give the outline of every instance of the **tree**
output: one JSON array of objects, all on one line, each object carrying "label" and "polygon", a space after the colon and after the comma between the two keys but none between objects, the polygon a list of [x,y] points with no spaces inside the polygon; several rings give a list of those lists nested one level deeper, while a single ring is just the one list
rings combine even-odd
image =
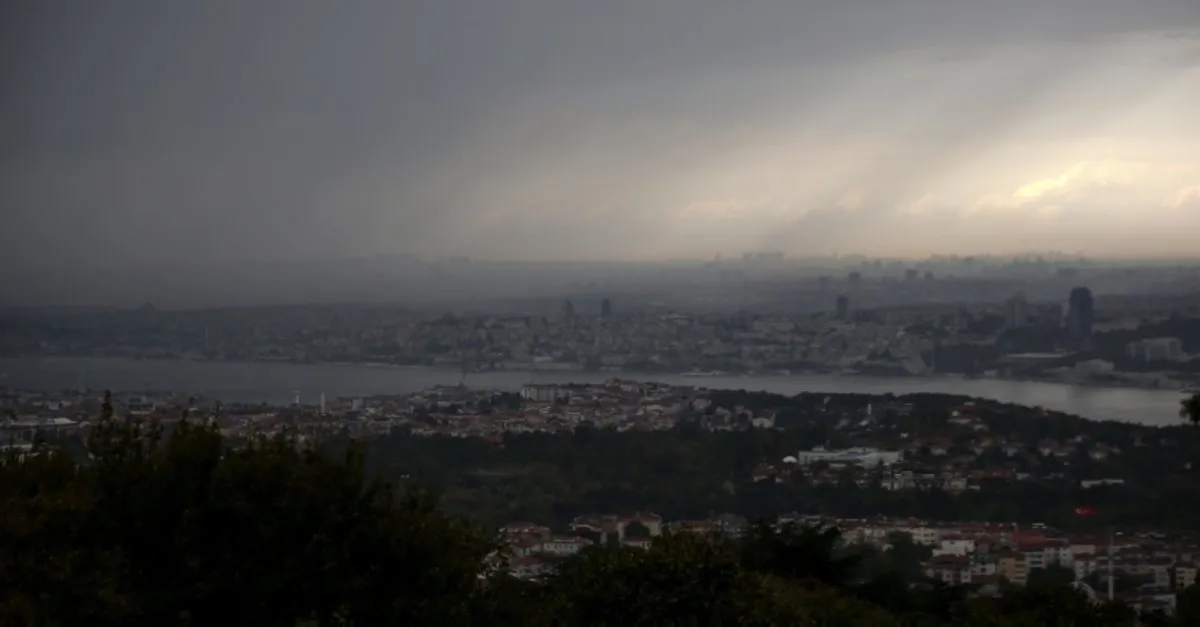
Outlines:
[{"label": "tree", "polygon": [[727,545],[698,535],[683,533],[660,538],[647,550],[624,548],[586,552],[564,565],[550,584],[557,607],[556,613],[565,624],[616,625],[661,624],[693,625],[706,624],[737,624],[740,618],[750,615],[768,596],[740,566],[736,556]]},{"label": "tree", "polygon": [[1197,393],[1185,399],[1181,400],[1181,406],[1179,412],[1180,417],[1190,422],[1194,425],[1200,425],[1200,393]]},{"label": "tree", "polygon": [[1177,624],[1181,625],[1191,625],[1200,624],[1200,585],[1194,584],[1177,593],[1176,614]]},{"label": "tree", "polygon": [[131,625],[214,624],[295,625],[297,621],[469,625],[489,622],[480,614],[495,610],[495,599],[481,594],[477,579],[494,544],[465,521],[440,515],[429,495],[418,489],[401,489],[365,475],[361,451],[351,446],[341,457],[320,454],[287,437],[258,438],[237,449],[228,447],[214,426],[184,420],[168,431],[156,424],[108,418],[100,420],[89,440],[90,464],[58,451],[39,451],[24,460],[6,459],[0,473],[0,624]]},{"label": "tree", "polygon": [[932,555],[933,551],[931,547],[914,543],[911,533],[899,532],[891,532],[888,537],[889,548],[883,554],[887,568],[900,574],[910,581],[915,581],[920,579],[922,575],[922,563],[928,560]]},{"label": "tree", "polygon": [[957,608],[955,624],[969,625],[983,627],[1012,625],[1035,625],[1073,627],[1080,625],[1111,627],[1134,627],[1139,624],[1137,613],[1127,606],[1119,603],[1095,605],[1083,594],[1069,586],[1041,586],[1035,587],[1017,588],[997,599],[983,598],[970,601]]},{"label": "tree", "polygon": [[661,625],[740,625],[750,627],[782,625],[836,625],[875,627],[897,624],[887,612],[811,579],[804,583],[745,567],[731,541],[687,532],[658,537],[648,550],[620,548],[584,552],[564,564],[558,574],[548,582],[550,610],[558,625],[654,626]]},{"label": "tree", "polygon": [[788,524],[777,529],[765,520],[754,523],[742,541],[742,561],[747,568],[791,580],[801,580],[810,579],[829,586],[842,588],[849,587],[857,576],[862,556],[851,554],[839,554],[841,535],[837,528],[831,527],[821,528]]},{"label": "tree", "polygon": [[1052,587],[1069,585],[1075,581],[1075,573],[1073,569],[1054,564],[1044,568],[1034,569],[1029,572],[1027,585],[1031,587],[1046,586]]}]

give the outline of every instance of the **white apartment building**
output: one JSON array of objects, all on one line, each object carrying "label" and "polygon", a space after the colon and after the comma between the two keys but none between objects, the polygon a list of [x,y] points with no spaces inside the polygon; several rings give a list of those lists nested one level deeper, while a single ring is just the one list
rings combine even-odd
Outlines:
[{"label": "white apartment building", "polygon": [[872,467],[880,464],[887,466],[897,463],[902,459],[903,453],[899,451],[882,451],[874,448],[861,447],[842,450],[827,450],[820,448],[809,451],[802,451],[797,454],[797,463],[801,465],[809,465],[819,462],[835,464],[857,465],[867,467]]},{"label": "white apartment building", "polygon": [[964,556],[971,555],[975,550],[975,543],[974,539],[952,536],[940,539],[938,547],[934,549],[933,556],[943,555]]}]

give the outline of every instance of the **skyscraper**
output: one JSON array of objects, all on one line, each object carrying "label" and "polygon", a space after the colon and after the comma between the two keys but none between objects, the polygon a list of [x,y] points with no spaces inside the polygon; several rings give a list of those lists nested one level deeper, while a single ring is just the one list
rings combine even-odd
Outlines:
[{"label": "skyscraper", "polygon": [[1006,324],[1007,328],[1017,328],[1025,325],[1027,321],[1027,302],[1023,292],[1019,292],[1007,301],[1005,314]]},{"label": "skyscraper", "polygon": [[565,300],[562,305],[561,310],[561,319],[565,322],[569,322],[573,320],[575,315],[574,306],[570,300]]},{"label": "skyscraper", "polygon": [[1074,350],[1084,350],[1089,348],[1092,333],[1094,318],[1094,308],[1093,295],[1090,289],[1086,287],[1077,287],[1072,289],[1069,296],[1066,319],[1067,348]]},{"label": "skyscraper", "polygon": [[849,316],[849,298],[845,295],[839,295],[835,301],[835,310],[837,319],[842,320],[846,320]]},{"label": "skyscraper", "polygon": [[601,301],[600,308],[600,316],[605,319],[610,318],[612,314],[612,306],[611,302],[607,297]]}]

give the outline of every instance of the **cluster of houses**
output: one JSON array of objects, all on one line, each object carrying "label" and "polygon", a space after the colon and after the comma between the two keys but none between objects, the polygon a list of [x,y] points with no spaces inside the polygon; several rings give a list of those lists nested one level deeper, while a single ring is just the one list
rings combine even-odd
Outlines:
[{"label": "cluster of houses", "polygon": [[[329,399],[322,395],[315,406],[295,402],[289,405],[239,404],[224,405],[191,398],[150,394],[118,395],[113,402],[118,416],[154,417],[168,423],[179,420],[186,408],[192,416],[206,416],[216,421],[227,437],[290,432],[313,440],[341,433],[365,440],[384,436],[399,428],[418,436],[481,438],[500,444],[505,433],[570,432],[584,423],[620,431],[668,430],[688,415],[702,430],[777,429],[775,413],[770,410],[715,406],[711,389],[615,379],[597,384],[529,384],[515,394],[446,385],[404,395]],[[954,494],[980,490],[990,481],[1066,481],[1062,465],[1087,461],[1089,472],[1070,480],[1085,488],[1124,483],[1118,468],[1104,462],[1123,455],[1122,445],[1094,440],[1083,434],[1067,439],[1024,439],[993,434],[989,428],[990,405],[967,402],[952,409],[944,427],[919,435],[899,432],[889,420],[906,417],[914,410],[908,403],[878,400],[865,406],[816,408],[838,436],[863,445],[841,450],[813,449],[743,469],[751,481],[904,490],[943,490]],[[98,392],[8,392],[0,395],[0,407],[9,417],[0,419],[0,446],[29,448],[38,433],[68,435],[83,433],[100,413]],[[1149,435],[1120,443],[1129,450],[1156,444]]]},{"label": "cluster of houses", "polygon": [[[583,423],[620,430],[668,430],[675,426],[683,410],[707,408],[710,403],[703,388],[614,379],[598,384],[561,384],[527,385],[518,393],[506,396],[496,391],[453,386],[440,386],[408,394],[328,399],[321,393],[316,403],[302,403],[299,394],[291,404],[225,404],[168,394],[118,394],[113,403],[117,415],[156,418],[168,423],[179,419],[186,408],[192,416],[206,416],[217,421],[226,435],[271,434],[284,429],[312,436],[348,432],[361,438],[381,437],[396,428],[408,428],[414,435],[495,438],[506,432],[570,432]],[[0,409],[9,416],[1,425],[5,430],[24,432],[53,427],[56,420],[68,419],[85,425],[100,416],[100,393],[95,391],[49,392],[13,390],[0,392]],[[734,410],[718,409],[710,416],[711,429],[736,429],[738,417]],[[753,426],[765,428],[775,425],[770,414],[753,418]]]},{"label": "cluster of houses", "polygon": [[[928,577],[950,584],[973,584],[985,591],[999,591],[1004,584],[1025,585],[1041,571],[1056,569],[1094,598],[1105,598],[1116,580],[1131,581],[1131,585],[1121,590],[1121,596],[1143,610],[1174,611],[1177,592],[1195,585],[1200,557],[1200,545],[1192,538],[1173,538],[1164,534],[1067,534],[1041,527],[1019,529],[1014,526],[977,524],[933,525],[903,523],[890,529],[910,534],[915,542],[932,548],[931,556],[922,568]],[[846,539],[886,545],[889,526],[864,523],[844,525]]]},{"label": "cluster of houses", "polygon": [[[928,578],[955,585],[971,584],[982,594],[997,594],[1008,585],[1025,586],[1041,571],[1057,570],[1057,576],[1075,582],[1082,591],[1098,600],[1106,597],[1109,578],[1133,582],[1122,586],[1119,596],[1145,610],[1173,611],[1177,592],[1197,584],[1200,544],[1196,538],[1154,533],[1071,534],[1038,525],[1025,528],[1015,524],[972,522],[942,523],[911,519],[839,519],[794,515],[782,517],[776,523],[837,527],[845,546],[870,546],[882,551],[890,550],[896,542],[912,542],[928,557],[919,566]],[[647,548],[658,537],[666,533],[699,533],[737,539],[744,534],[750,523],[742,516],[724,515],[702,520],[666,522],[656,514],[640,512],[629,515],[601,514],[578,517],[562,532],[530,522],[509,523],[499,530],[508,545],[510,573],[519,578],[535,579],[552,573],[558,562],[593,546]]]},{"label": "cluster of houses", "polygon": [[[689,415],[700,428],[713,431],[778,428],[774,411],[715,406],[710,390],[700,387],[612,379],[600,384],[530,384],[515,394],[446,385],[404,395],[327,399],[322,394],[316,406],[301,404],[299,398],[289,405],[237,404],[226,405],[167,395],[120,395],[113,401],[118,415],[154,417],[168,423],[179,419],[186,408],[192,416],[206,416],[217,421],[223,434],[232,437],[288,431],[311,439],[346,433],[362,440],[382,437],[401,427],[418,436],[479,437],[500,443],[504,433],[569,432],[584,424],[621,431],[669,430]],[[1067,440],[1028,441],[990,434],[985,409],[969,402],[953,409],[945,427],[928,434],[897,433],[884,425],[884,416],[907,416],[913,409],[909,404],[892,401],[858,408],[829,408],[822,420],[829,420],[835,434],[864,445],[844,450],[810,450],[746,469],[754,482],[802,481],[811,485],[849,485],[897,490],[940,489],[955,493],[979,489],[986,480],[1019,481],[1053,479],[1057,464],[1079,458],[1096,462],[1097,473],[1084,479],[1085,486],[1119,483],[1124,479],[1106,474],[1103,462],[1123,452],[1117,444],[1094,441],[1081,434]],[[29,447],[37,432],[74,433],[85,429],[99,414],[99,394],[92,392],[11,392],[0,396],[0,406],[10,417],[0,421],[4,444]],[[1139,439],[1123,444],[1132,448],[1146,445]]]},{"label": "cluster of houses", "polygon": [[[760,462],[749,472],[752,482],[794,483],[882,488],[888,490],[942,490],[956,494],[980,489],[985,481],[1066,480],[1061,466],[1086,459],[1098,474],[1078,481],[1081,488],[1124,484],[1124,478],[1109,475],[1103,463],[1122,454],[1121,447],[1111,443],[1095,441],[1086,434],[1078,434],[1068,439],[1003,437],[993,435],[975,402],[968,402],[951,410],[945,432],[929,436],[889,433],[878,424],[869,406],[862,417],[842,417],[835,430],[857,441],[874,441],[881,446],[860,446],[838,450],[818,448],[787,456],[778,462]],[[1137,437],[1128,446],[1139,448],[1149,444]],[[905,413],[912,407],[900,407]]]}]

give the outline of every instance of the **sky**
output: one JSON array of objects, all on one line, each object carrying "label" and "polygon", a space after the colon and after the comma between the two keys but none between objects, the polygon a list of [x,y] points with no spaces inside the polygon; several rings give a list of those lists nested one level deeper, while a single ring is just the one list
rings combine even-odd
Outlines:
[{"label": "sky", "polygon": [[340,0],[73,1],[7,2],[0,7],[0,262],[7,277],[82,269],[110,273],[180,260],[280,260],[389,254],[535,260],[644,260],[771,250],[804,256],[855,252],[891,256],[998,253],[1053,249],[1099,256],[1195,256],[1200,225],[1200,3],[1193,0],[837,0],[658,0]]}]

